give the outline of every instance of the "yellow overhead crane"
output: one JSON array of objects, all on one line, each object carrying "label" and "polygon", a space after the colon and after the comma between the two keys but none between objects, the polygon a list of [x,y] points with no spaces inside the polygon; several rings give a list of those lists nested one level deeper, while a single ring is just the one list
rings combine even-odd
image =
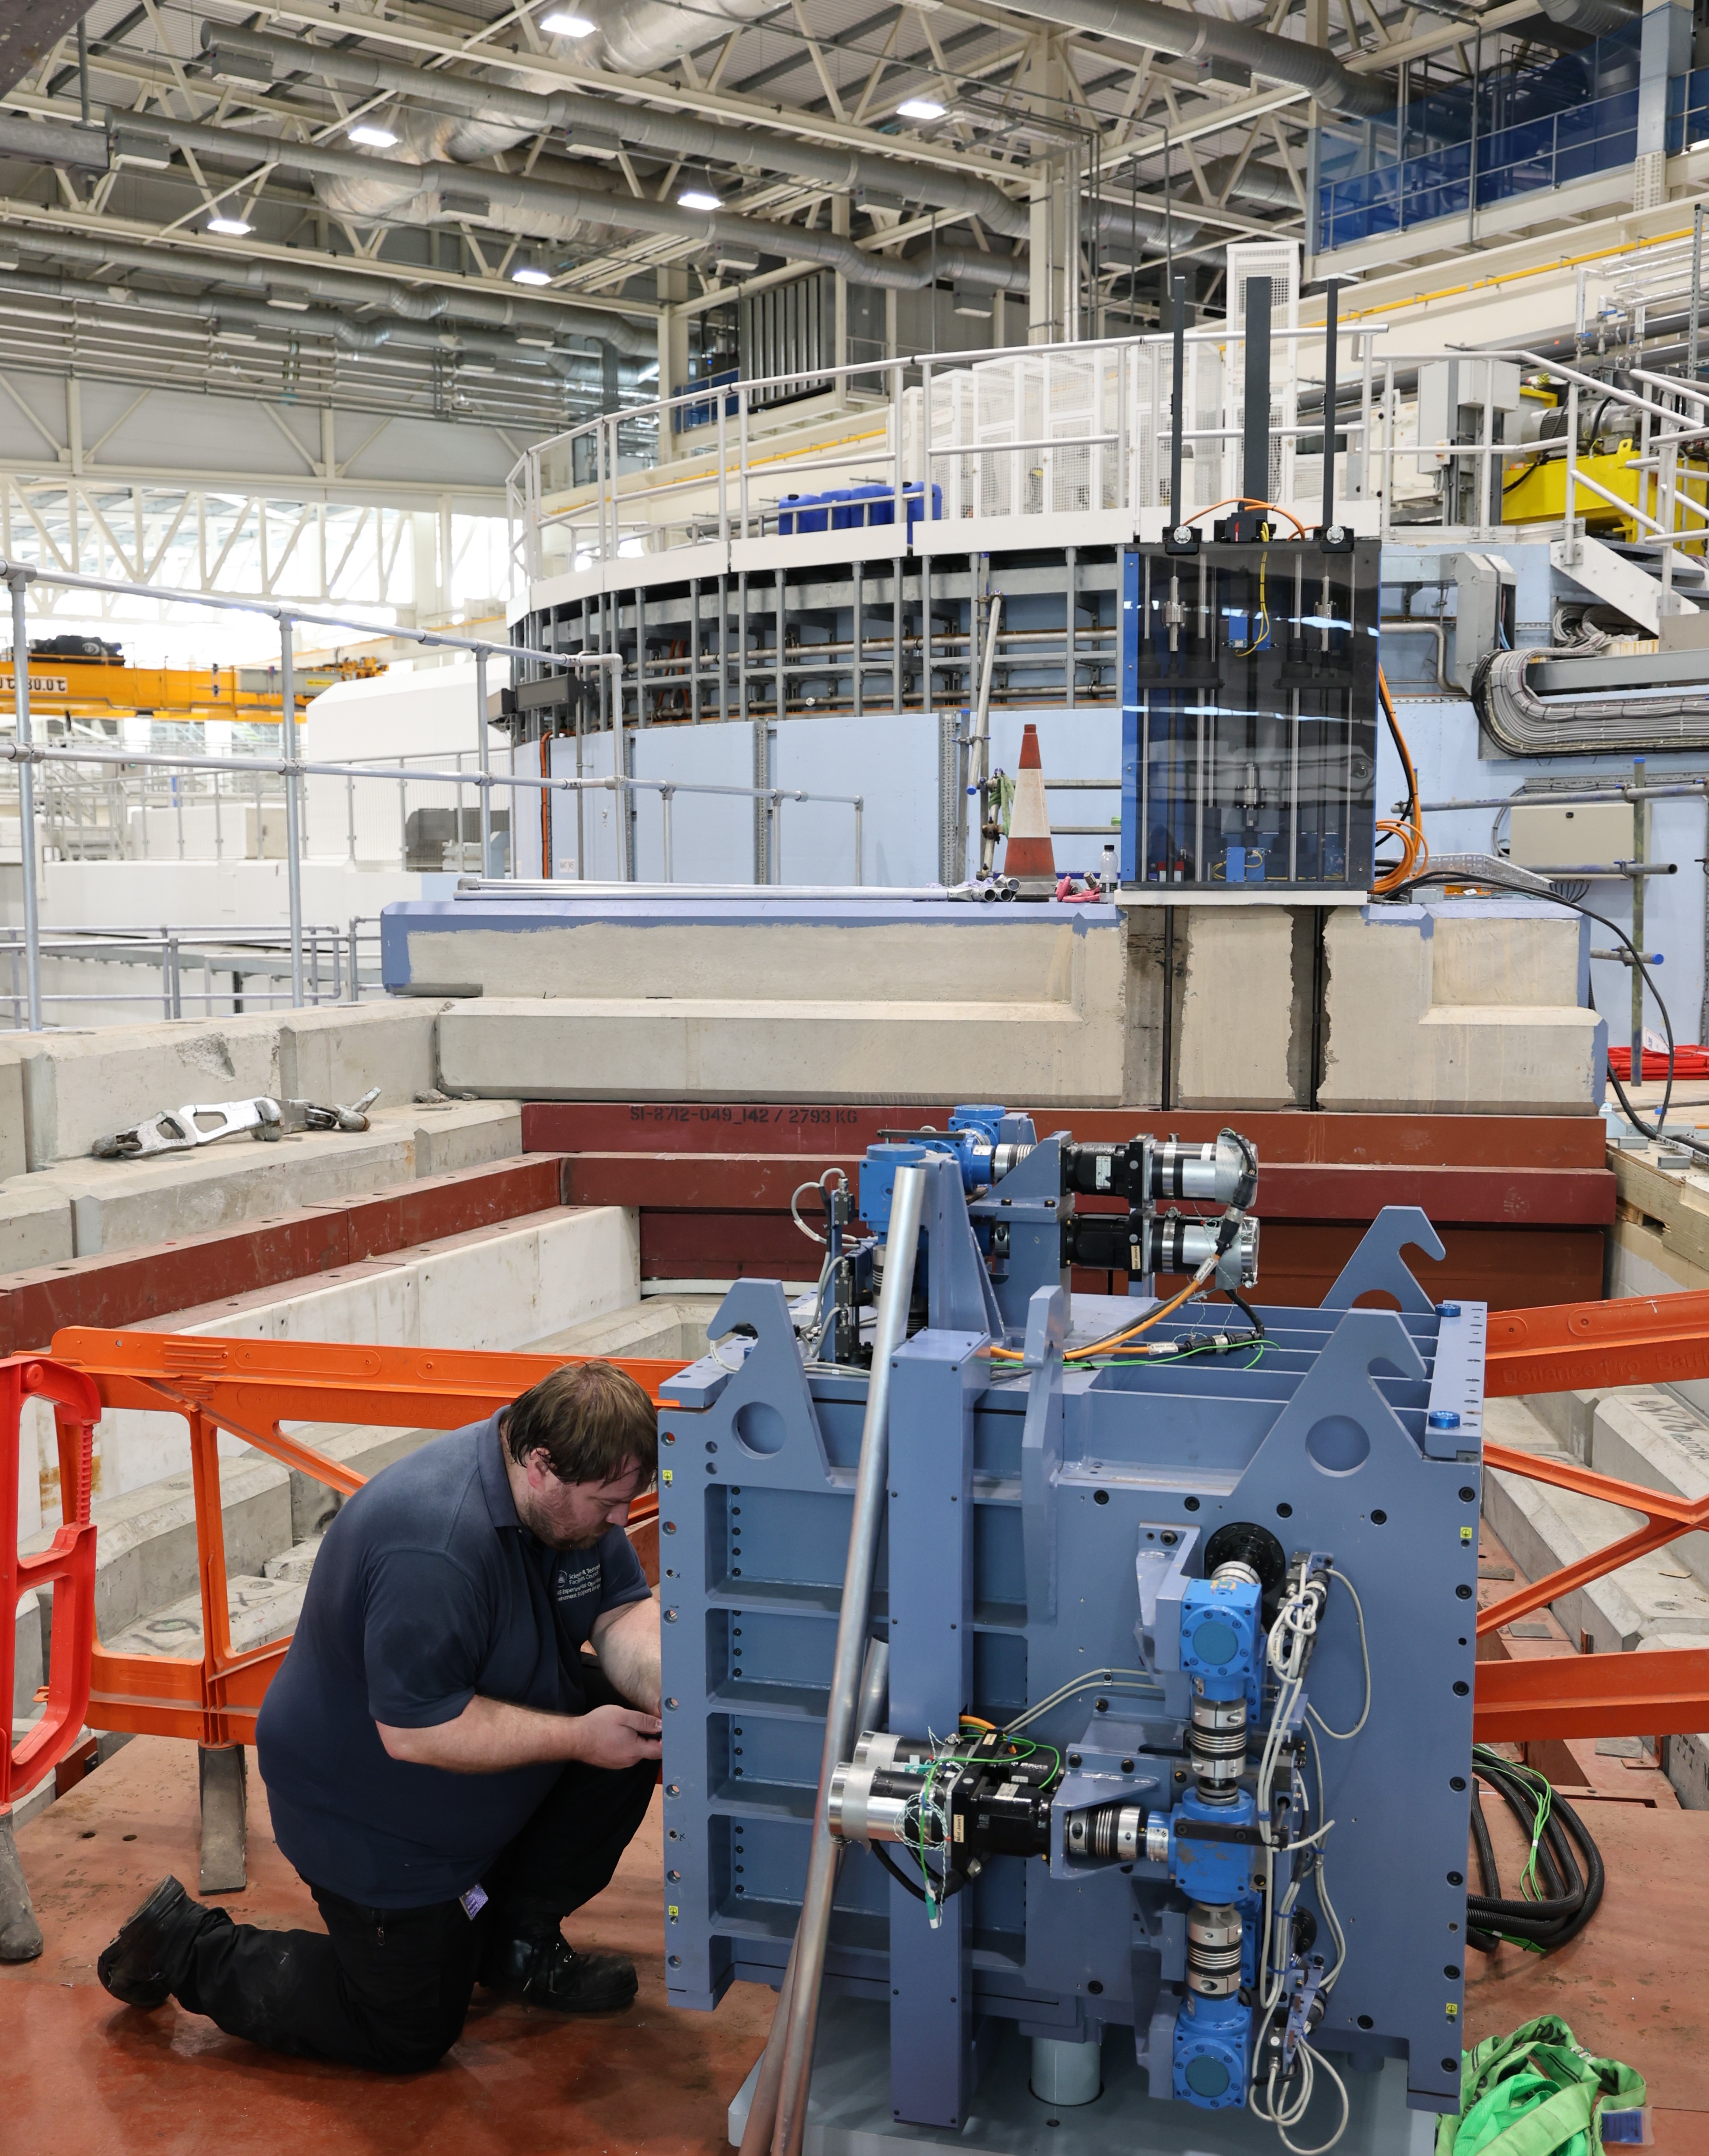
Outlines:
[{"label": "yellow overhead crane", "polygon": [[[97,721],[140,716],[176,722],[231,720],[251,723],[280,722],[283,712],[277,666],[210,665],[205,669],[141,667],[126,663],[121,646],[90,637],[66,635],[30,644],[28,686],[32,718]],[[296,670],[295,701],[300,717],[309,700],[337,680],[375,676],[387,669],[371,658],[353,658]],[[0,715],[14,708],[16,677],[13,653],[0,654]]]}]

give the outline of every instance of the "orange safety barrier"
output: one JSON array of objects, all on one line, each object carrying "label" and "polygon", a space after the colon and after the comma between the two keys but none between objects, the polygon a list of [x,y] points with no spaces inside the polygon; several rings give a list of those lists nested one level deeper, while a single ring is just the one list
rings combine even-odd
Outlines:
[{"label": "orange safety barrier", "polygon": [[[181,1736],[209,1746],[253,1743],[257,1712],[290,1640],[239,1653],[231,1645],[218,1445],[222,1430],[346,1496],[367,1479],[285,1431],[285,1424],[351,1424],[382,1428],[454,1430],[491,1414],[556,1368],[594,1358],[241,1340],[74,1327],[56,1333],[49,1354],[0,1360],[0,1697],[11,1699],[16,1635],[9,1616],[22,1594],[51,1581],[54,1593],[52,1655],[44,1716],[21,1743],[0,1749],[0,1815],[69,1753],[82,1728]],[[95,1429],[105,1409],[176,1412],[187,1421],[192,1457],[204,1649],[200,1660],[108,1651],[95,1635],[95,1527],[90,1522]],[[44,1554],[22,1559],[17,1546],[20,1415],[28,1397],[51,1399],[56,1411],[64,1521]],[[659,1386],[685,1366],[681,1359],[608,1358],[658,1401]],[[631,1508],[630,1535],[656,1573],[656,1497],[646,1496]]]},{"label": "orange safety barrier", "polygon": [[[21,1743],[0,1753],[0,1814],[67,1755],[82,1727],[179,1735],[210,1745],[252,1742],[258,1707],[289,1640],[238,1654],[230,1644],[217,1445],[221,1430],[348,1495],[365,1479],[286,1432],[285,1424],[328,1423],[451,1430],[489,1414],[572,1358],[227,1339],[75,1327],[57,1333],[49,1354],[0,1360],[0,1612],[33,1585],[53,1584],[54,1622],[46,1714]],[[94,1635],[95,1528],[90,1522],[94,1430],[105,1408],[177,1412],[189,1427],[204,1630],[202,1661],[109,1652]],[[1709,1649],[1479,1662],[1474,1727],[1478,1740],[1692,1732],[1709,1727]],[[1709,1375],[1709,1295],[1683,1295],[1491,1314],[1486,1390],[1491,1397]],[[1485,1464],[1640,1512],[1645,1522],[1590,1556],[1511,1594],[1479,1614],[1481,1637],[1689,1532],[1709,1529],[1709,1498],[1693,1502],[1597,1475],[1576,1465],[1486,1444]],[[30,1396],[54,1403],[64,1521],[45,1553],[21,1560],[16,1548],[19,1415]],[[683,1367],[679,1360],[611,1358],[658,1400],[658,1387]],[[640,1499],[631,1514],[630,1533],[656,1568],[656,1499]],[[12,1683],[15,1632],[0,1625],[0,1697]]]}]

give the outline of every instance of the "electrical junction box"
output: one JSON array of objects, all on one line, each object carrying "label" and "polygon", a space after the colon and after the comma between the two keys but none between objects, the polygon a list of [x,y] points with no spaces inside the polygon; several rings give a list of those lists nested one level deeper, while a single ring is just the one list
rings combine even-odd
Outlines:
[{"label": "electrical junction box", "polygon": [[[1543,802],[1514,806],[1510,814],[1509,857],[1515,865],[1541,871],[1609,864],[1633,858],[1635,844],[1634,814],[1630,805],[1620,802],[1561,804]],[[1646,803],[1646,856],[1648,814]]]},{"label": "electrical junction box", "polygon": [[1512,648],[1516,628],[1517,576],[1511,566],[1499,555],[1465,550],[1452,556],[1455,598],[1453,659],[1450,672],[1456,685],[1469,694],[1478,665],[1496,649]]}]

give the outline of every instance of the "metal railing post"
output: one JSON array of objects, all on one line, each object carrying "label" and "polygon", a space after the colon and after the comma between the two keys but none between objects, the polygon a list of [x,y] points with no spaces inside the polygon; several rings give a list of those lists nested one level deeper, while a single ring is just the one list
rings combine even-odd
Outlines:
[{"label": "metal railing post", "polygon": [[864,854],[863,829],[863,816],[864,803],[861,797],[856,796],[854,802],[854,881],[857,886],[864,882],[863,865]]},{"label": "metal railing post", "polygon": [[352,1004],[360,1001],[360,990],[358,970],[358,917],[352,916],[348,927],[349,974],[349,988],[348,999]]},{"label": "metal railing post", "polygon": [[34,773],[28,752],[33,747],[29,703],[29,665],[26,598],[29,572],[13,567],[6,578],[11,588],[15,711],[15,746],[18,753],[20,851],[24,921],[26,993],[28,1031],[42,1030],[39,909],[37,871]]},{"label": "metal railing post", "polygon": [[298,757],[294,671],[293,620],[288,613],[280,614],[281,704],[285,770],[286,848],[293,1008],[300,1008],[304,1002],[300,782],[295,767]]},{"label": "metal railing post", "polygon": [[[483,876],[491,875],[491,782],[488,713],[487,652],[483,649],[476,652],[475,660],[477,696],[477,744],[480,778],[479,822],[480,863],[480,872]],[[461,837],[459,813],[459,843]]]},{"label": "metal railing post", "polygon": [[673,859],[672,803],[675,788],[667,784],[660,789],[662,819],[662,842],[664,879],[667,884],[674,880]]}]

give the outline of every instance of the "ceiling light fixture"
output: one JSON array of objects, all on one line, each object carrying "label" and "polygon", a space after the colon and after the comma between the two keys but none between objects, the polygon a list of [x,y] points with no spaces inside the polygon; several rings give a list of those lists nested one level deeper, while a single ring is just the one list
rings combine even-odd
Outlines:
[{"label": "ceiling light fixture", "polygon": [[253,226],[241,217],[223,214],[218,214],[210,218],[207,228],[212,234],[230,236],[244,236],[252,233]]},{"label": "ceiling light fixture", "polygon": [[924,97],[907,99],[896,107],[897,116],[922,121],[934,121],[945,117],[946,108],[936,101]]},{"label": "ceiling light fixture", "polygon": [[382,124],[368,121],[353,125],[348,131],[348,140],[362,146],[387,149],[396,146],[399,139],[396,133]]},{"label": "ceiling light fixture", "polygon": [[539,27],[548,34],[576,38],[586,38],[594,33],[598,25],[588,18],[562,10],[554,10],[542,18]]},{"label": "ceiling light fixture", "polygon": [[712,212],[722,208],[721,198],[705,188],[690,187],[684,190],[677,198],[678,205],[693,211]]},{"label": "ceiling light fixture", "polygon": [[527,285],[543,286],[551,284],[551,274],[538,264],[523,260],[512,268],[510,274],[511,281]]}]

